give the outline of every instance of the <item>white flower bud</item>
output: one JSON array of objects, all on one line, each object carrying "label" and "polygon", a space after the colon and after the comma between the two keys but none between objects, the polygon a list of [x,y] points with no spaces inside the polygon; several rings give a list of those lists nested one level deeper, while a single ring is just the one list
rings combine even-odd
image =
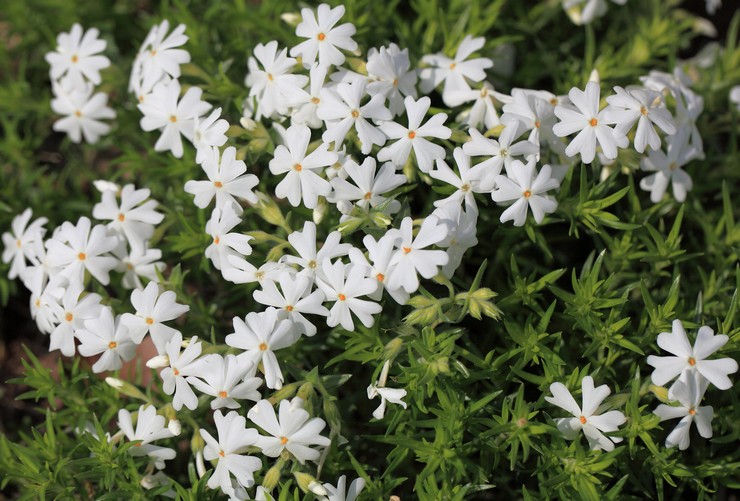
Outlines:
[{"label": "white flower bud", "polygon": [[281,15],[281,20],[290,26],[295,27],[301,22],[302,18],[299,14],[291,12],[286,12]]},{"label": "white flower bud", "polygon": [[250,118],[246,117],[242,117],[240,120],[240,123],[245,130],[249,131],[253,131],[256,127],[257,125],[255,121]]},{"label": "white flower bud", "polygon": [[117,378],[110,377],[106,377],[105,382],[112,387],[116,389],[120,389],[124,387],[124,382]]},{"label": "white flower bud", "polygon": [[152,358],[146,362],[146,366],[152,369],[157,369],[161,368],[166,367],[170,364],[169,357],[166,355],[159,355]]},{"label": "white flower bud", "polygon": [[175,419],[171,419],[168,423],[168,428],[171,433],[176,436],[178,436],[181,432],[181,424],[179,420]]}]

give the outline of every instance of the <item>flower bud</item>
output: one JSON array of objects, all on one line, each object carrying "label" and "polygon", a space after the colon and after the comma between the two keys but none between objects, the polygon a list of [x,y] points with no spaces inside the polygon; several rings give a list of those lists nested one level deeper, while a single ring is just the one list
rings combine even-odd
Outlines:
[{"label": "flower bud", "polygon": [[204,449],[205,443],[200,433],[200,429],[196,429],[193,434],[193,436],[191,439],[191,450],[196,453],[200,452]]},{"label": "flower bud", "polygon": [[169,431],[175,436],[178,436],[181,432],[181,424],[179,420],[177,419],[170,419],[167,426]]},{"label": "flower bud", "polygon": [[273,405],[285,399],[292,398],[295,394],[298,388],[299,384],[297,383],[292,383],[282,387],[282,388],[277,391],[268,399],[272,405]]},{"label": "flower bud", "polygon": [[302,16],[296,13],[292,12],[286,12],[281,15],[281,20],[287,24],[292,27],[296,27],[302,20]]},{"label": "flower bud", "polygon": [[296,396],[300,398],[304,401],[308,400],[310,396],[314,394],[314,387],[312,383],[307,382],[300,386]]},{"label": "flower bud", "polygon": [[195,455],[196,463],[196,470],[198,474],[199,478],[202,478],[206,474],[206,470],[204,462],[203,451],[199,450]]},{"label": "flower bud", "polygon": [[271,491],[276,487],[280,479],[282,470],[286,462],[282,459],[278,459],[275,465],[272,466],[267,472],[263,480],[262,485],[266,490]]},{"label": "flower bud", "polygon": [[149,398],[137,388],[133,385],[129,383],[116,378],[111,377],[107,377],[105,381],[107,384],[116,389],[121,393],[127,396],[141,400],[149,403]]},{"label": "flower bud", "polygon": [[168,355],[159,355],[150,359],[146,362],[146,366],[152,369],[157,369],[169,366],[170,361]]},{"label": "flower bud", "polygon": [[310,492],[319,496],[327,496],[328,494],[325,488],[311,475],[301,472],[294,472],[294,476],[300,488],[306,493]]},{"label": "flower bud", "polygon": [[256,122],[252,119],[248,117],[243,117],[239,120],[241,125],[245,130],[250,132],[255,130],[256,126],[257,126]]},{"label": "flower bud", "polygon": [[313,210],[312,214],[313,222],[318,226],[324,218],[328,210],[328,205],[324,197],[320,197],[316,206]]}]

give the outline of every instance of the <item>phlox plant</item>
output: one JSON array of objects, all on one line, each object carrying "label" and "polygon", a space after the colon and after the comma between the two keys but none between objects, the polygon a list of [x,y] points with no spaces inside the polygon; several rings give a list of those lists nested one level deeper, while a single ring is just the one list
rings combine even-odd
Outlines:
[{"label": "phlox plant", "polygon": [[4,8],[0,49],[0,230],[3,246],[0,262],[2,413],[0,428],[0,488],[3,496],[24,499],[424,499],[714,499],[740,487],[736,378],[740,336],[737,193],[740,96],[740,12],[720,1],[638,0],[337,2],[236,1],[88,4],[11,1]]}]

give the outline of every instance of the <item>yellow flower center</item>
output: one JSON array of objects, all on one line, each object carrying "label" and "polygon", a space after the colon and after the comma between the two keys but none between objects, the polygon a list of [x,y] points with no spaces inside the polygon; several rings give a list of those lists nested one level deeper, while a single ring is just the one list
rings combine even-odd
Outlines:
[{"label": "yellow flower center", "polygon": [[408,247],[402,247],[404,254],[407,254],[411,252],[412,250],[412,248]]},{"label": "yellow flower center", "polygon": [[86,254],[84,252],[80,252],[78,255],[78,259],[82,261],[84,261],[86,258]]},{"label": "yellow flower center", "polygon": [[587,420],[585,416],[581,415],[579,419],[582,424],[586,424]]},{"label": "yellow flower center", "polygon": [[108,344],[108,348],[111,349],[113,349],[117,347],[117,342],[113,341],[112,341]]},{"label": "yellow flower center", "polygon": [[594,127],[598,125],[598,120],[596,118],[592,118],[589,122],[590,126]]},{"label": "yellow flower center", "polygon": [[70,312],[66,312],[65,316],[65,320],[68,322],[70,322],[72,321],[74,317],[72,313]]},{"label": "yellow flower center", "polygon": [[454,70],[456,67],[456,63],[454,62],[450,64],[449,67],[450,70]]},{"label": "yellow flower center", "polygon": [[214,181],[214,183],[213,183],[216,188],[221,188],[223,187],[223,183],[220,181]]},{"label": "yellow flower center", "polygon": [[352,109],[351,116],[354,118],[358,118],[360,114],[358,110],[356,109],[354,109],[353,111]]},{"label": "yellow flower center", "polygon": [[76,54],[71,57],[72,64],[73,63],[77,63],[79,60],[78,56]]},{"label": "yellow flower center", "polygon": [[648,110],[645,106],[641,106],[640,111],[641,114],[645,116],[649,115],[648,114]]},{"label": "yellow flower center", "polygon": [[267,351],[268,347],[268,345],[264,342],[259,345],[259,350],[262,351]]},{"label": "yellow flower center", "polygon": [[292,305],[286,305],[285,308],[288,312],[292,312],[294,308]]},{"label": "yellow flower center", "polygon": [[222,399],[227,397],[227,392],[222,390],[222,391],[219,392],[218,395]]},{"label": "yellow flower center", "polygon": [[82,116],[82,113],[78,110],[77,109],[74,113],[75,116],[79,118],[80,117]]},{"label": "yellow flower center", "polygon": [[145,324],[152,325],[154,323],[154,319],[151,317],[146,317],[145,322],[147,323]]},{"label": "yellow flower center", "polygon": [[320,103],[320,99],[317,97],[313,97],[311,100],[312,103],[314,104],[318,104]]},{"label": "yellow flower center", "polygon": [[174,123],[177,122],[177,117],[175,115],[171,115],[169,118],[170,122]]},{"label": "yellow flower center", "polygon": [[317,35],[317,39],[320,41],[324,41],[326,37],[326,35],[322,32],[321,32]]},{"label": "yellow flower center", "polygon": [[302,171],[303,166],[299,163],[297,163],[293,166],[294,170],[295,170],[299,172]]},{"label": "yellow flower center", "polygon": [[288,438],[284,436],[280,439],[281,446],[287,444],[288,440]]},{"label": "yellow flower center", "polygon": [[694,407],[690,407],[688,411],[688,414],[693,416],[694,415],[696,414],[696,411]]}]

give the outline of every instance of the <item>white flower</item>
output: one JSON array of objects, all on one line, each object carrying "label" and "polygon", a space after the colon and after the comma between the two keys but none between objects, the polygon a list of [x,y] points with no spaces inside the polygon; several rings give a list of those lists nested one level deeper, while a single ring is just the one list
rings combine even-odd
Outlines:
[{"label": "white flower", "polygon": [[110,307],[105,307],[101,309],[99,318],[85,320],[83,329],[76,330],[75,335],[80,341],[79,352],[82,356],[89,357],[101,354],[100,359],[92,366],[93,372],[98,373],[105,371],[120,369],[123,361],[128,361],[134,358],[136,347],[129,334],[128,330],[117,316],[114,321],[113,313]]},{"label": "white flower", "polygon": [[135,310],[136,314],[124,313],[121,319],[122,324],[127,327],[134,342],[139,345],[146,334],[150,333],[159,354],[165,354],[165,346],[178,331],[162,323],[179,317],[189,310],[189,306],[176,303],[176,294],[172,291],[163,291],[160,296],[158,284],[151,282],[142,290],[133,290],[131,296],[131,303]]},{"label": "white flower", "polygon": [[165,270],[166,266],[164,262],[158,261],[162,256],[161,250],[157,249],[149,249],[145,246],[141,247],[133,247],[127,255],[124,248],[123,252],[114,249],[113,253],[119,258],[119,262],[114,271],[124,272],[121,283],[125,289],[143,289],[143,285],[140,277],[143,277],[153,282],[158,282],[157,270],[161,273]]},{"label": "white flower", "polygon": [[100,317],[103,307],[100,303],[101,296],[92,292],[81,297],[84,288],[82,284],[77,282],[73,282],[68,285],[59,303],[53,303],[49,305],[58,319],[59,323],[50,336],[50,351],[59,349],[63,355],[70,357],[75,354],[75,333],[84,327],[85,320],[96,319]]},{"label": "white flower", "polygon": [[717,10],[721,8],[722,4],[722,0],[705,0],[705,8],[708,14],[713,15],[715,14]]},{"label": "white flower", "polygon": [[495,181],[497,188],[492,194],[492,199],[496,202],[503,203],[508,202],[512,204],[502,213],[500,219],[502,223],[513,219],[515,226],[523,226],[526,220],[527,208],[531,209],[535,220],[539,225],[546,214],[554,212],[557,207],[557,201],[552,197],[544,193],[548,191],[559,187],[559,182],[553,178],[550,166],[545,164],[537,174],[535,165],[536,161],[532,159],[526,165],[517,160],[513,162],[509,171],[509,177],[501,175],[496,176]]},{"label": "white flower", "polygon": [[735,104],[737,111],[740,111],[740,85],[735,85],[731,90],[729,96],[730,101],[734,104]]},{"label": "white flower", "polygon": [[154,210],[159,204],[154,200],[147,200],[150,195],[150,190],[145,188],[137,190],[131,183],[122,188],[120,205],[116,197],[116,193],[109,191],[103,192],[101,202],[95,205],[93,209],[93,217],[99,220],[110,220],[107,226],[118,234],[124,235],[133,248],[143,248],[154,232],[154,225],[158,224],[164,219],[164,215]]},{"label": "white flower", "polygon": [[241,405],[236,401],[245,399],[257,401],[262,397],[257,389],[262,383],[262,379],[252,376],[255,365],[250,359],[228,354],[224,357],[217,354],[210,354],[199,361],[197,372],[187,378],[188,382],[194,386],[203,393],[216,397],[211,402],[211,408],[215,410],[224,407],[231,409],[237,409]]},{"label": "white flower", "polygon": [[664,133],[671,135],[676,133],[676,127],[670,112],[666,109],[662,94],[656,91],[640,87],[629,87],[625,90],[617,85],[614,89],[616,95],[609,96],[605,99],[609,105],[604,111],[605,120],[616,124],[614,129],[616,135],[626,135],[637,122],[634,144],[637,152],[643,153],[648,144],[652,150],[660,149],[661,141],[653,125],[657,125]]},{"label": "white flower", "polygon": [[275,281],[281,272],[288,268],[285,264],[269,261],[258,268],[253,265],[240,256],[229,255],[227,259],[229,266],[222,268],[222,276],[227,280],[237,284],[257,282],[262,283],[262,280]]},{"label": "white flower", "polygon": [[459,45],[454,59],[450,59],[442,54],[428,55],[423,57],[421,61],[431,66],[420,71],[420,89],[425,94],[429,93],[444,81],[444,86],[442,97],[446,106],[453,107],[460,105],[465,99],[463,91],[469,91],[470,87],[466,79],[476,82],[482,82],[486,77],[485,69],[493,67],[493,61],[488,58],[478,58],[467,60],[470,55],[483,47],[486,40],[482,37],[474,38],[468,34]]},{"label": "white flower", "polygon": [[196,159],[196,163],[201,164],[204,160],[212,147],[220,147],[224,145],[227,140],[226,132],[229,128],[229,123],[224,119],[219,118],[222,110],[220,107],[211,112],[209,116],[204,119],[197,117],[194,120],[194,124],[193,143],[197,150]]},{"label": "white flower", "polygon": [[176,79],[169,82],[161,82],[154,86],[151,99],[137,105],[144,116],[140,119],[140,126],[145,131],[161,130],[162,134],[155,144],[155,151],[171,151],[175,157],[181,158],[183,154],[181,135],[192,141],[194,130],[194,119],[206,113],[212,106],[206,102],[201,100],[202,90],[195,86],[190,87],[182,98],[179,98],[181,89],[180,84]]},{"label": "white flower", "polygon": [[167,76],[177,80],[180,76],[180,65],[190,62],[190,55],[186,50],[177,48],[185,44],[189,38],[184,34],[186,28],[184,24],[179,24],[168,36],[169,26],[168,20],[163,20],[161,24],[153,26],[141,47],[133,66],[130,90],[134,89],[135,85],[150,89],[158,82]]},{"label": "white flower", "polygon": [[350,22],[334,27],[345,13],[345,7],[340,5],[332,9],[328,4],[319,4],[316,17],[311,9],[305,8],[301,10],[302,21],[296,28],[296,35],[307,40],[292,48],[289,54],[294,57],[300,56],[305,67],[310,68],[314,63],[318,54],[319,65],[326,66],[332,65],[339,66],[345,61],[345,57],[339,49],[353,51],[357,49],[357,45],[351,37],[357,32],[355,28]]},{"label": "white flower", "polygon": [[365,486],[365,480],[360,477],[351,482],[348,490],[346,490],[346,476],[342,474],[337,481],[337,486],[335,487],[330,484],[322,484],[327,493],[323,501],[355,501]]},{"label": "white flower", "polygon": [[553,114],[553,106],[546,100],[535,92],[523,89],[514,89],[512,92],[512,101],[503,106],[503,113],[500,121],[508,126],[517,126],[517,135],[529,130],[530,133],[527,139],[539,148],[540,142],[540,131],[547,128],[550,124],[548,123]]},{"label": "white flower", "polygon": [[197,360],[202,351],[202,343],[198,341],[197,335],[191,338],[186,348],[181,353],[182,335],[176,331],[172,338],[165,345],[165,351],[168,364],[160,373],[163,383],[163,390],[166,395],[174,395],[172,403],[173,408],[178,411],[185,405],[188,409],[195,410],[198,405],[197,397],[188,383],[192,383],[187,377],[199,373],[199,367]]},{"label": "white flower", "polygon": [[125,409],[120,409],[118,413],[118,424],[121,430],[130,441],[142,441],[127,450],[133,456],[149,456],[153,461],[157,469],[163,469],[165,465],[164,461],[174,459],[176,455],[174,449],[153,445],[154,441],[173,437],[171,431],[165,427],[165,418],[157,414],[156,408],[151,405],[141,405],[138,411],[136,429],[133,428],[131,413]]},{"label": "white flower", "polygon": [[[44,217],[39,218],[29,225],[32,215],[32,209],[27,208],[24,212],[14,217],[11,226],[11,231],[2,234],[4,248],[1,260],[6,264],[10,263],[8,278],[13,279],[22,274],[27,267],[27,260],[33,263],[37,260],[39,247],[37,244],[41,242],[46,232],[44,226],[49,220]],[[43,251],[43,245],[40,250]]]},{"label": "white flower", "polygon": [[36,321],[37,326],[42,333],[49,334],[54,330],[59,320],[52,306],[59,302],[64,293],[66,287],[68,287],[68,279],[62,276],[57,276],[46,282],[46,277],[42,277],[29,281],[31,295],[29,300],[31,317]]},{"label": "white flower", "polygon": [[109,272],[117,265],[117,261],[114,257],[102,255],[112,250],[117,246],[117,239],[113,236],[108,236],[106,228],[102,225],[97,225],[91,229],[91,223],[89,219],[83,216],[78,221],[76,226],[67,221],[63,223],[60,230],[50,239],[46,243],[49,265],[54,268],[59,267],[63,268],[62,274],[72,281],[83,282],[85,269],[101,283],[106,286],[109,282]]},{"label": "white flower", "polygon": [[689,131],[682,127],[672,136],[667,139],[667,150],[650,150],[647,156],[640,161],[640,169],[654,173],[640,180],[640,188],[650,192],[651,202],[656,203],[661,201],[670,182],[674,197],[679,202],[684,202],[687,194],[693,187],[693,182],[689,174],[681,168],[700,156],[694,146],[689,143]]},{"label": "white flower", "polygon": [[98,141],[99,137],[106,134],[110,131],[110,125],[99,120],[116,118],[116,112],[107,106],[108,95],[102,92],[93,95],[94,89],[91,84],[85,84],[75,89],[65,88],[64,84],[53,82],[52,86],[55,97],[51,103],[54,113],[65,116],[52,125],[53,130],[67,133],[73,142],[78,143],[84,138],[86,142],[92,144]]},{"label": "white flower", "polygon": [[374,96],[363,106],[361,102],[366,90],[367,83],[364,78],[357,78],[349,82],[340,82],[334,89],[326,88],[322,89],[320,102],[317,111],[317,116],[326,122],[327,128],[322,137],[325,143],[334,143],[334,150],[340,149],[347,134],[352,127],[356,129],[359,140],[362,146],[361,151],[365,156],[371,152],[373,144],[381,146],[386,142],[386,136],[376,127],[367,120],[390,120],[392,116],[391,112],[384,106],[384,97],[379,94]]},{"label": "white flower", "polygon": [[375,292],[378,287],[377,281],[372,278],[367,278],[361,266],[346,265],[339,260],[332,264],[329,260],[325,260],[322,265],[322,272],[317,280],[318,287],[323,291],[327,301],[334,301],[327,320],[327,326],[332,327],[339,325],[349,331],[354,331],[354,324],[351,313],[355,314],[365,327],[371,327],[374,323],[373,315],[381,312],[382,308],[379,304],[358,298]]},{"label": "white flower", "polygon": [[[264,116],[270,118],[276,115],[287,116],[289,108],[296,102],[303,101],[306,93],[303,89],[308,81],[307,77],[303,75],[294,75],[290,73],[296,64],[296,60],[287,56],[287,47],[278,53],[278,41],[272,41],[266,44],[258,44],[253,51],[255,57],[250,57],[248,61],[249,71],[245,83],[250,89],[249,97],[257,97],[258,104],[256,120],[260,120]],[[258,64],[257,60],[263,66],[261,70]]]},{"label": "white flower", "polygon": [[557,382],[550,384],[550,390],[554,397],[545,397],[546,401],[569,412],[576,417],[555,419],[557,427],[569,441],[574,439],[582,429],[592,450],[601,449],[609,452],[614,449],[614,444],[622,441],[622,437],[605,436],[602,432],[612,432],[617,430],[619,426],[626,422],[626,418],[622,412],[614,410],[598,415],[595,414],[602,402],[611,392],[606,384],[594,389],[594,382],[592,376],[586,376],[581,381],[582,390],[583,408],[579,407],[569,391],[562,383]]},{"label": "white flower", "polygon": [[474,194],[484,192],[480,187],[480,180],[481,170],[476,171],[470,168],[470,157],[465,154],[462,148],[458,147],[453,150],[453,155],[460,175],[456,175],[443,159],[437,159],[436,163],[437,168],[428,174],[433,178],[439,180],[455,187],[456,191],[448,197],[434,202],[434,207],[439,207],[450,204],[455,205],[463,204],[466,212],[478,212]]},{"label": "white flower", "polygon": [[327,143],[322,144],[307,156],[306,153],[310,140],[311,133],[308,127],[301,125],[293,125],[286,130],[286,145],[280,145],[275,149],[274,157],[269,164],[270,172],[275,175],[288,173],[285,177],[276,187],[275,194],[280,198],[287,198],[291,205],[295,207],[302,201],[305,206],[310,209],[315,208],[318,201],[318,196],[328,196],[331,192],[331,185],[314,171],[333,164],[337,161],[337,153],[329,152]]},{"label": "white flower", "polygon": [[395,252],[396,230],[388,232],[376,242],[372,235],[366,235],[363,240],[364,245],[368,252],[369,262],[358,248],[350,248],[349,255],[350,259],[354,266],[362,266],[366,276],[373,278],[377,281],[377,290],[367,296],[374,300],[380,300],[385,289],[398,304],[405,304],[410,296],[401,286],[390,290],[386,288],[390,278],[394,272],[396,266],[391,264]]},{"label": "white flower", "polygon": [[51,65],[50,76],[52,80],[57,80],[66,75],[76,89],[83,87],[85,79],[98,86],[101,81],[99,71],[110,66],[110,61],[106,56],[98,54],[104,51],[107,45],[105,41],[98,38],[99,30],[95,28],[91,28],[85,32],[79,24],[75,23],[69,33],[63,32],[58,35],[56,51],[47,53],[44,58]]},{"label": "white flower", "polygon": [[262,461],[257,458],[243,455],[249,446],[253,446],[258,438],[257,430],[246,428],[246,419],[233,410],[225,416],[218,409],[214,414],[214,420],[217,429],[218,441],[208,431],[201,428],[200,433],[205,442],[204,455],[205,459],[210,461],[218,460],[215,471],[209,479],[207,484],[209,488],[214,489],[218,487],[227,495],[233,496],[235,491],[231,479],[232,473],[239,487],[250,487],[254,483],[253,474],[262,467]]},{"label": "white flower", "polygon": [[307,319],[303,316],[303,312],[325,316],[329,314],[328,310],[321,304],[324,300],[324,294],[319,290],[311,291],[312,284],[309,278],[300,275],[292,276],[289,272],[284,272],[277,278],[282,292],[278,290],[275,282],[267,281],[262,282],[262,290],[256,290],[253,294],[255,301],[262,304],[275,307],[283,311],[297,326],[299,331],[309,336],[315,335],[317,331],[316,327]]},{"label": "white flower", "polygon": [[699,406],[709,381],[700,375],[696,374],[687,378],[687,382],[678,380],[674,385],[672,398],[679,402],[679,406],[672,406],[661,404],[653,411],[662,421],[681,417],[680,421],[668,436],[665,443],[667,449],[678,445],[680,450],[686,450],[690,443],[690,429],[692,422],[695,422],[700,435],[705,438],[711,438],[713,434],[711,424],[714,414],[712,406]]},{"label": "white flower", "polygon": [[415,155],[419,169],[423,172],[428,172],[432,169],[435,160],[446,157],[444,148],[429,141],[426,137],[449,139],[452,130],[443,125],[447,118],[446,113],[438,113],[433,116],[423,125],[421,124],[431,104],[431,100],[425,96],[416,101],[413,97],[407,96],[404,101],[409,122],[408,128],[392,121],[381,122],[380,129],[390,140],[397,139],[395,143],[385,147],[379,151],[377,157],[379,161],[386,161],[391,160],[397,167],[401,167],[405,164],[412,149]]},{"label": "white flower", "polygon": [[437,216],[442,224],[447,225],[447,236],[444,240],[440,241],[437,245],[445,249],[449,257],[448,263],[442,267],[441,271],[446,277],[451,278],[456,270],[460,265],[464,254],[466,250],[477,245],[478,241],[476,237],[478,214],[474,211],[463,211],[462,206],[455,204],[447,204],[434,210],[431,215]]},{"label": "white flower", "polygon": [[400,405],[406,410],[407,404],[401,399],[407,394],[406,390],[390,388],[385,387],[387,380],[390,365],[390,361],[386,361],[383,367],[378,381],[368,386],[367,391],[368,400],[380,395],[381,400],[379,407],[372,413],[373,417],[379,420],[384,418],[385,411],[387,402]]},{"label": "white flower", "polygon": [[396,44],[392,43],[387,47],[382,47],[377,50],[373,48],[368,51],[366,68],[369,77],[372,81],[368,83],[367,91],[370,96],[383,95],[388,101],[388,107],[394,116],[400,115],[404,110],[404,95],[416,99],[417,95],[416,87],[417,77],[416,71],[410,68],[408,49],[401,50]]},{"label": "white flower", "polygon": [[408,293],[414,293],[420,285],[417,274],[427,279],[431,278],[436,275],[440,266],[444,266],[449,260],[447,253],[441,250],[430,250],[426,248],[443,240],[446,236],[446,227],[434,216],[428,216],[422,223],[417,235],[414,237],[412,232],[413,220],[409,217],[403,218],[395,245],[398,249],[391,260],[391,265],[396,267],[391,275],[387,284],[389,290],[401,287]]},{"label": "white flower", "polygon": [[486,129],[490,129],[500,124],[499,116],[495,107],[495,102],[506,103],[512,102],[512,98],[496,91],[492,85],[488,82],[484,81],[480,89],[472,89],[469,91],[459,91],[462,93],[458,100],[465,102],[474,101],[471,108],[460,113],[456,118],[457,122],[467,125],[468,127],[477,129],[484,125]]},{"label": "white flower", "polygon": [[[403,185],[408,180],[403,174],[397,174],[395,166],[390,162],[383,164],[380,170],[376,173],[376,162],[374,158],[366,157],[361,166],[353,161],[349,161],[343,166],[348,178],[334,177],[331,182],[334,192],[327,200],[333,203],[346,202],[354,202],[354,206],[367,210],[387,200],[383,195]],[[388,206],[386,212],[390,214],[398,211],[401,207],[400,202],[393,200]],[[350,179],[354,184],[350,183]]]},{"label": "white flower", "polygon": [[320,435],[326,424],[322,418],[310,418],[309,414],[303,407],[302,398],[296,397],[290,401],[282,400],[279,405],[279,419],[276,415],[275,411],[269,401],[261,400],[249,411],[247,417],[254,423],[271,436],[258,436],[256,444],[267,457],[278,457],[284,449],[291,453],[303,465],[307,460],[314,461],[320,457],[320,452],[310,447],[314,445],[326,447],[331,444],[331,440]]},{"label": "white flower", "polygon": [[232,205],[237,214],[241,214],[243,209],[236,199],[237,197],[243,199],[252,204],[258,203],[258,199],[252,190],[260,182],[254,174],[245,174],[247,169],[245,161],[236,159],[236,147],[230,146],[225,149],[221,155],[216,147],[199,150],[199,155],[202,151],[204,155],[201,166],[209,181],[199,181],[191,180],[187,181],[184,188],[186,192],[194,195],[194,204],[201,209],[209,205],[214,196],[216,197],[216,207],[222,209],[227,205]]},{"label": "white flower", "polygon": [[599,111],[600,88],[596,82],[588,82],[584,91],[574,87],[569,92],[569,98],[575,107],[564,105],[559,105],[554,108],[555,115],[561,120],[553,128],[554,133],[561,138],[578,132],[575,138],[570,142],[565,151],[567,156],[573,157],[580,152],[583,163],[591,163],[596,155],[597,141],[607,159],[613,159],[617,157],[617,147],[626,148],[629,142],[628,137],[621,135],[617,135],[613,129],[607,125],[608,121],[604,111]]},{"label": "white flower", "polygon": [[320,94],[324,84],[328,68],[317,63],[311,67],[309,74],[310,78],[310,83],[309,92],[298,96],[294,104],[296,109],[291,118],[293,124],[302,124],[315,129],[323,126],[323,121],[319,119],[316,113],[320,100]]},{"label": "white flower", "polygon": [[270,307],[261,313],[249,312],[244,319],[237,317],[233,318],[234,333],[228,334],[225,341],[228,346],[244,350],[243,356],[252,362],[255,367],[262,365],[267,387],[273,389],[281,389],[283,381],[283,376],[274,351],[293,345],[300,335],[293,327],[291,319],[278,319],[278,311],[274,308]]},{"label": "white flower", "polygon": [[339,231],[334,231],[329,234],[326,239],[320,250],[317,251],[316,230],[316,224],[307,220],[304,224],[303,231],[294,231],[288,236],[288,240],[298,254],[298,256],[292,256],[288,255],[283,258],[285,262],[298,265],[302,267],[300,274],[313,278],[317,269],[321,269],[322,265],[328,260],[338,257],[347,255],[348,251],[352,246],[346,243],[340,243],[341,235]]},{"label": "white flower", "polygon": [[243,234],[231,232],[241,221],[234,211],[232,204],[227,204],[221,209],[217,207],[213,210],[212,215],[206,226],[206,232],[212,237],[212,243],[205,249],[205,256],[211,260],[215,268],[220,270],[229,266],[228,257],[242,255],[246,256],[252,254],[252,248],[248,243],[253,237]]},{"label": "white flower", "polygon": [[729,339],[727,335],[715,335],[713,330],[707,326],[703,326],[699,329],[693,348],[689,342],[685,330],[680,320],[676,319],[672,324],[672,332],[666,332],[660,333],[657,339],[658,346],[675,356],[662,357],[653,355],[648,356],[647,363],[655,368],[651,376],[653,384],[661,386],[677,376],[685,382],[685,378],[697,372],[719,389],[724,390],[731,388],[732,384],[728,376],[738,370],[738,363],[731,358],[707,360],[707,358],[727,343]]},{"label": "white flower", "polygon": [[472,140],[465,143],[462,148],[465,154],[472,157],[484,156],[488,158],[473,166],[474,175],[479,181],[480,191],[489,192],[494,190],[496,186],[495,182],[496,176],[500,175],[504,166],[508,173],[516,157],[522,156],[527,157],[536,155],[540,147],[529,141],[525,140],[512,144],[516,137],[518,127],[513,124],[504,128],[497,140],[488,138],[475,129],[470,129],[469,133]]}]

